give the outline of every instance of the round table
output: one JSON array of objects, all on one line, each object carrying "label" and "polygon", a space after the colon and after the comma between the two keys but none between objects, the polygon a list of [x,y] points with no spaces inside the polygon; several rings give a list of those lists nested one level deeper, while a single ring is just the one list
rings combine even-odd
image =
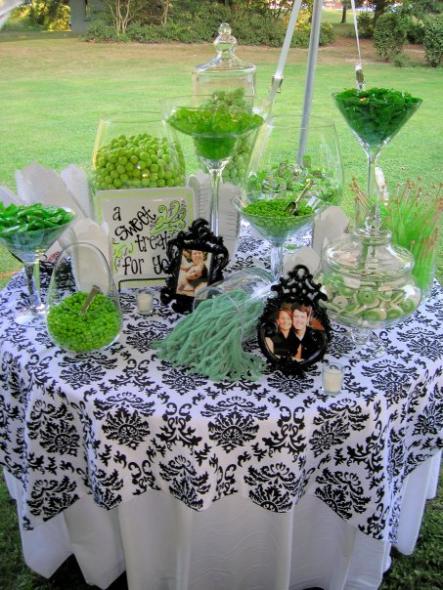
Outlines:
[{"label": "round table", "polygon": [[[10,490],[17,499],[23,545],[40,550],[46,537],[45,560],[28,557],[31,566],[48,576],[71,550],[80,562],[93,552],[106,556],[82,568],[87,580],[104,588],[126,567],[130,590],[207,589],[206,567],[214,577],[213,587],[262,590],[300,588],[316,585],[329,589],[376,588],[388,563],[389,544],[398,542],[405,526],[416,530],[404,542],[412,551],[425,499],[434,491],[443,422],[442,392],[443,388],[443,290],[436,284],[429,298],[410,319],[380,334],[387,347],[386,357],[371,360],[358,353],[350,354],[342,392],[335,397],[322,394],[320,366],[315,364],[302,378],[269,371],[257,382],[214,383],[158,360],[150,343],[165,336],[178,320],[178,315],[156,302],[154,315],[148,318],[137,315],[134,294],[127,292],[121,296],[125,322],[120,340],[104,351],[76,356],[65,353],[51,342],[45,330],[15,325],[13,311],[23,295],[23,276],[17,275],[0,295],[0,461],[7,473]],[[260,242],[249,236],[242,240],[234,267],[250,266],[268,258]],[[334,352],[350,353],[344,331],[334,333]],[[374,552],[375,570],[365,576],[366,551]],[[408,486],[416,492],[408,497]]]}]

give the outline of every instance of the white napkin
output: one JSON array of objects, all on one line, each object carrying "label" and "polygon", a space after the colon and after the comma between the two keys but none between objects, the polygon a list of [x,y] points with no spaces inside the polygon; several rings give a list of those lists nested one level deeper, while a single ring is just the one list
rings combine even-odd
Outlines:
[{"label": "white napkin", "polygon": [[60,207],[67,207],[76,212],[77,219],[89,216],[89,208],[86,209],[82,201],[83,197],[82,190],[83,186],[79,188],[79,194],[73,194],[68,188],[61,176],[51,169],[46,168],[36,163],[32,163],[24,169],[16,171],[15,175],[18,195],[21,200],[27,203],[41,202],[44,205],[50,205]]},{"label": "white napkin", "polygon": [[330,206],[315,217],[313,227],[312,246],[316,253],[320,256],[325,245],[342,236],[347,230],[349,223],[349,219],[340,207],[336,206]]},{"label": "white napkin", "polygon": [[296,265],[301,264],[307,267],[311,274],[315,274],[320,266],[320,257],[316,251],[309,247],[302,247],[293,252],[284,254],[283,267],[284,275],[287,275]]},{"label": "white napkin", "polygon": [[[220,185],[219,204],[219,213],[220,235],[222,235],[224,240],[224,244],[227,248],[232,260],[236,252],[240,221],[238,213],[232,204],[232,199],[236,196],[240,194],[240,189],[231,183],[226,183]],[[196,206],[196,216],[205,219],[209,221],[209,209],[211,197],[211,189],[209,175],[200,171],[195,174],[190,176],[188,180],[188,186],[194,190]]]}]

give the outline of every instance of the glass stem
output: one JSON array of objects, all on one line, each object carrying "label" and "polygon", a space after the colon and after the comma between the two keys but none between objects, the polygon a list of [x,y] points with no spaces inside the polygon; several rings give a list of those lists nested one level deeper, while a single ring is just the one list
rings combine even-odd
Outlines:
[{"label": "glass stem", "polygon": [[367,191],[367,196],[369,208],[369,218],[367,222],[372,230],[379,230],[381,225],[381,218],[380,205],[379,192],[376,180],[376,176],[375,172],[378,158],[378,152],[373,153],[369,151],[368,156],[368,168]]},{"label": "glass stem", "polygon": [[271,245],[271,266],[272,282],[278,282],[280,278],[283,274],[283,246],[275,245]]},{"label": "glass stem", "polygon": [[30,307],[33,313],[37,314],[42,312],[44,306],[41,301],[40,292],[40,266],[39,259],[37,258],[32,262],[25,262],[24,265],[25,274],[28,287],[30,302]]},{"label": "glass stem", "polygon": [[219,197],[220,185],[222,177],[222,174],[227,162],[223,161],[219,161],[217,166],[212,166],[208,165],[208,169],[210,177],[211,185],[210,221],[210,229],[217,237],[219,234]]}]

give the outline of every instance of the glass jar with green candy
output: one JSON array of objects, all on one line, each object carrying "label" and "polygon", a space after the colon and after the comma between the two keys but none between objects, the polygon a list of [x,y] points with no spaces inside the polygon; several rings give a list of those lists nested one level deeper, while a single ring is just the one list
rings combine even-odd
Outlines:
[{"label": "glass jar with green candy", "polygon": [[97,132],[93,155],[94,184],[96,190],[104,190],[128,188],[153,188],[179,186],[184,185],[185,179],[184,160],[180,148],[168,132],[168,129],[155,113],[123,113],[117,116],[100,120]]},{"label": "glass jar with green candy", "polygon": [[[278,280],[283,270],[283,248],[296,234],[309,228],[316,213],[326,206],[338,203],[341,199],[343,182],[343,171],[337,136],[333,123],[317,117],[312,118],[307,132],[297,124],[299,117],[296,113],[283,116],[274,116],[266,121],[260,130],[250,160],[244,195],[234,203],[242,217],[265,239],[271,243],[271,270],[274,280]],[[305,140],[302,156],[300,152],[300,143],[303,136]]]},{"label": "glass jar with green candy", "polygon": [[122,320],[118,294],[107,260],[101,251],[90,243],[79,242],[70,245],[64,250],[59,258],[52,274],[47,297],[47,327],[49,335],[54,343],[61,348],[73,353],[86,353],[107,347],[116,340],[120,332]]},{"label": "glass jar with green candy", "polygon": [[180,97],[170,100],[166,107],[165,118],[168,125],[179,134],[180,138],[188,136],[192,138],[195,152],[198,159],[208,172],[211,180],[210,226],[213,233],[218,236],[219,228],[219,216],[218,211],[219,189],[223,171],[235,152],[239,140],[248,137],[254,142],[257,131],[264,121],[261,115],[244,106],[220,100],[217,94],[208,96]]},{"label": "glass jar with green candy", "polygon": [[4,245],[10,252],[24,264],[24,269],[28,290],[29,304],[19,309],[15,317],[15,321],[20,324],[25,325],[41,322],[45,312],[45,308],[41,301],[40,292],[40,259],[50,247],[63,233],[75,218],[74,212],[68,209],[51,206],[44,206],[38,202],[31,205],[17,205],[11,204],[6,207],[0,202],[0,244]]}]

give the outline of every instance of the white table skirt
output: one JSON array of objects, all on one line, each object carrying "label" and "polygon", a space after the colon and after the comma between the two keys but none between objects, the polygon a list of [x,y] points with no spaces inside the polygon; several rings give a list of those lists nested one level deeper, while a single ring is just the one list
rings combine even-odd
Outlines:
[{"label": "white table skirt", "polygon": [[[106,589],[126,568],[129,590],[251,590],[300,590],[317,585],[325,590],[375,590],[380,585],[383,574],[390,566],[390,544],[375,540],[361,533],[341,519],[322,502],[313,496],[306,495],[290,513],[276,514],[265,510],[237,495],[227,497],[211,506],[207,511],[195,512],[165,493],[151,491],[110,511],[97,507],[89,496],[81,499],[71,507],[44,524],[31,531],[20,530],[25,561],[29,567],[44,577],[50,577],[69,555],[74,554],[87,582]],[[412,553],[418,536],[426,500],[436,495],[441,452],[420,466],[407,479],[401,514],[397,548],[404,554]],[[6,483],[20,510],[21,484],[5,471]]]}]

